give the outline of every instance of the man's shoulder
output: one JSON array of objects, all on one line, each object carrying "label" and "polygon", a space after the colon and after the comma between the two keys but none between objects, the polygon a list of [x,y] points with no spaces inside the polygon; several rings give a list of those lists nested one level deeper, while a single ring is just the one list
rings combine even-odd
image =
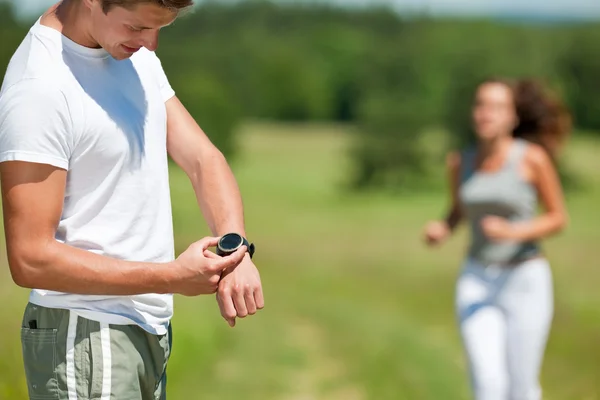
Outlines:
[{"label": "man's shoulder", "polygon": [[77,103],[74,99],[69,99],[58,83],[47,77],[39,77],[37,78],[26,78],[16,81],[12,85],[4,87],[0,93],[0,125],[8,119],[27,119],[29,124],[39,123],[42,121],[73,121],[73,116],[72,111]]},{"label": "man's shoulder", "polygon": [[13,54],[8,64],[2,85],[2,94],[6,89],[16,85],[20,85],[24,82],[29,82],[25,85],[35,84],[51,86],[53,82],[60,80],[62,58],[60,49],[52,40],[36,34],[36,31],[33,29],[29,31]]},{"label": "man's shoulder", "polygon": [[29,99],[38,102],[43,102],[45,99],[49,105],[58,100],[65,100],[65,95],[57,81],[48,76],[37,76],[35,77],[23,77],[19,79],[11,81],[5,81],[0,92],[0,103],[21,99],[25,100]]}]

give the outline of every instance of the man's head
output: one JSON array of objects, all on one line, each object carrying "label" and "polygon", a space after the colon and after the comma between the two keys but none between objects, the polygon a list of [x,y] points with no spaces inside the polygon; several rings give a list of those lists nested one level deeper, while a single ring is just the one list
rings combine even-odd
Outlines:
[{"label": "man's head", "polygon": [[176,19],[180,12],[193,4],[193,0],[81,0],[89,10],[90,16],[89,33],[97,43],[107,51],[116,59],[126,59],[142,47],[154,51],[158,46],[158,36],[161,28],[170,24]]}]

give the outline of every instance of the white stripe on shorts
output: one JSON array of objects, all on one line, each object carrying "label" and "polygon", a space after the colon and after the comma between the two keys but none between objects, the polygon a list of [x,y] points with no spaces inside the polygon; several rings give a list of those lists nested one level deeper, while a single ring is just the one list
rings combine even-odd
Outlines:
[{"label": "white stripe on shorts", "polygon": [[101,342],[102,350],[103,367],[102,372],[102,391],[101,400],[110,400],[111,392],[111,379],[112,371],[111,369],[112,359],[110,341],[110,331],[109,324],[101,322],[100,325]]},{"label": "white stripe on shorts", "polygon": [[66,347],[66,374],[68,394],[68,400],[77,400],[77,388],[76,384],[75,361],[75,342],[78,317],[73,311],[70,311],[69,318],[69,322]]}]

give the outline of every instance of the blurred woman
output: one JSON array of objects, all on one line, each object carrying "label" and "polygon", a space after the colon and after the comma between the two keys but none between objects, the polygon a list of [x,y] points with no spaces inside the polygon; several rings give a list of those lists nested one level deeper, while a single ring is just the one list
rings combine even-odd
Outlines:
[{"label": "blurred woman", "polygon": [[[445,220],[427,223],[424,240],[430,245],[438,245],[446,240],[463,219],[470,224],[471,239],[456,289],[456,308],[469,367],[474,395],[477,400],[541,400],[539,376],[553,314],[553,286],[550,267],[539,245],[540,240],[563,229],[568,221],[562,191],[554,161],[560,146],[570,131],[571,119],[564,106],[534,81],[513,82],[499,79],[489,79],[480,84],[476,91],[472,115],[477,144],[460,152],[448,154],[447,161],[451,191],[451,206]],[[543,213],[538,213],[538,201],[543,207]]]}]

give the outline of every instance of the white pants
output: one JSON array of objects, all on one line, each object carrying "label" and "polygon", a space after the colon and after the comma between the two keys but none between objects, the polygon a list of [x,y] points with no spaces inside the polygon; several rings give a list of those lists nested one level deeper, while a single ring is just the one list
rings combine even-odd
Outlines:
[{"label": "white pants", "polygon": [[539,258],[526,261],[519,265],[510,267],[504,267],[492,265],[486,266],[472,260],[467,260],[457,283],[456,304],[461,333],[468,360],[473,392],[476,400],[541,400],[541,389],[539,383],[539,375],[553,314],[553,282],[549,264],[545,259]]}]

